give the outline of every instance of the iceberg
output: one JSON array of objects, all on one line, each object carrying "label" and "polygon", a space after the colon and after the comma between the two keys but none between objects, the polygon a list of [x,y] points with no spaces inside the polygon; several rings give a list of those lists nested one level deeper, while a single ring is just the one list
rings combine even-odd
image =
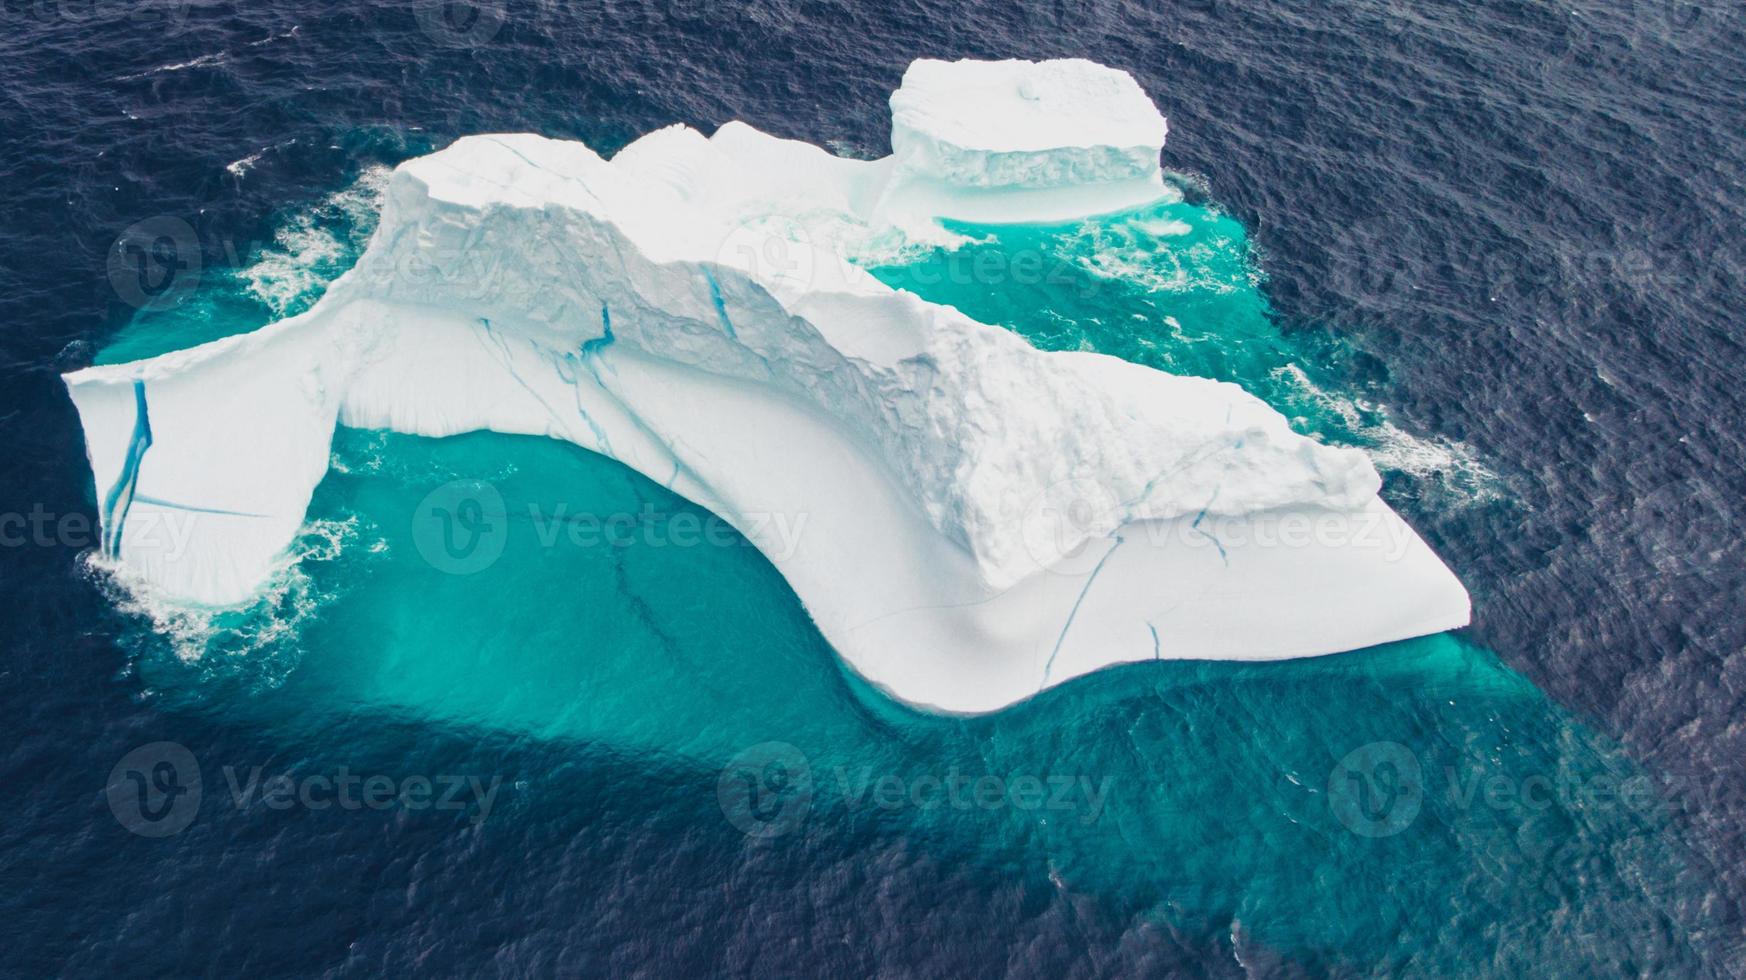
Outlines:
[{"label": "iceberg", "polygon": [[914,62],[892,99],[892,155],[857,161],[730,122],[710,137],[680,125],[647,134],[606,160],[581,143],[524,134],[470,136],[394,170],[374,237],[357,263],[310,310],[255,331],[141,361],[88,368],[65,376],[82,424],[108,557],[164,595],[194,604],[233,605],[256,594],[300,528],[338,424],[438,437],[477,430],[556,437],[619,461],[729,521],[772,560],[834,648],[865,679],[909,704],[946,712],[990,712],[1103,666],[1149,659],[1280,659],[1338,652],[1466,625],[1469,596],[1437,555],[1378,497],[1379,475],[1362,450],[1325,445],[1295,432],[1281,415],[1237,385],[1170,374],[1091,352],[1040,352],[1014,333],[885,285],[843,257],[878,236],[949,240],[940,219],[1038,223],[1115,212],[1166,197],[1159,161],[1167,123],[1130,75],[1085,61]]}]

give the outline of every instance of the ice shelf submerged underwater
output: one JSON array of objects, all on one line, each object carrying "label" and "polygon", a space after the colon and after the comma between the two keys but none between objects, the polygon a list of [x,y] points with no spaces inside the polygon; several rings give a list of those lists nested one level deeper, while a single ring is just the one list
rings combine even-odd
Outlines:
[{"label": "ice shelf submerged underwater", "polygon": [[252,332],[140,361],[89,368],[65,376],[84,429],[107,558],[163,597],[202,605],[238,604],[256,594],[299,531],[338,424],[436,437],[477,430],[556,437],[619,461],[728,520],[775,564],[833,646],[860,675],[905,702],[946,712],[989,712],[1106,665],[1152,659],[1283,659],[1344,651],[1466,625],[1470,601],[1458,578],[1379,497],[1380,477],[1363,450],[1317,443],[1236,384],[1173,375],[1093,352],[1042,352],[1011,332],[885,285],[845,258],[874,240],[947,241],[942,219],[994,224],[1056,222],[1136,208],[1171,194],[1159,170],[1166,120],[1129,74],[1081,61],[914,62],[892,100],[892,156],[856,161],[731,122],[709,137],[679,125],[645,135],[606,161],[583,144],[524,134],[470,136],[394,171],[376,233],[359,261],[308,311]]}]

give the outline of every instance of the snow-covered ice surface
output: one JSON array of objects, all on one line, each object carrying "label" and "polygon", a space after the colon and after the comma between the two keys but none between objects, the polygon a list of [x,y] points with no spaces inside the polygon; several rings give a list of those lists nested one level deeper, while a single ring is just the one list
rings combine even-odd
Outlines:
[{"label": "snow-covered ice surface", "polygon": [[393,172],[376,234],[356,266],[308,311],[257,331],[147,360],[85,369],[66,377],[82,419],[108,555],[165,595],[206,605],[242,602],[259,589],[300,528],[337,423],[439,437],[478,429],[553,436],[614,458],[731,521],[777,565],[835,649],[863,676],[906,702],[948,711],[990,711],[1102,666],[1152,658],[1276,659],[1342,651],[1465,625],[1469,597],[1440,559],[1377,496],[1379,476],[1362,451],[1323,445],[1295,433],[1279,414],[1235,385],[1172,375],[1095,353],[1040,352],[1009,332],[885,286],[844,259],[872,241],[943,239],[938,219],[1045,221],[1111,212],[1165,197],[1158,163],[1166,122],[1129,75],[1086,62],[915,62],[893,99],[893,156],[862,162],[729,123],[710,138],[679,125],[648,134],[607,162],[584,145],[523,134],[468,137]]}]

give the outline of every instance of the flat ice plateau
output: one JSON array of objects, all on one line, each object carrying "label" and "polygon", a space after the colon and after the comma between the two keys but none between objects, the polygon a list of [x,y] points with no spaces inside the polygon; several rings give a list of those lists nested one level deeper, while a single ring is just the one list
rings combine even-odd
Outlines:
[{"label": "flat ice plateau", "polygon": [[524,134],[471,136],[394,171],[375,238],[357,264],[307,313],[185,351],[68,374],[96,485],[105,552],[165,597],[216,606],[247,601],[264,583],[301,526],[337,424],[439,437],[479,429],[559,437],[622,462],[733,523],[776,564],[834,648],[864,677],[909,704],[956,712],[991,711],[1103,666],[1147,659],[1277,659],[1337,652],[1459,627],[1470,618],[1467,592],[1431,549],[1378,498],[1379,476],[1363,451],[1318,444],[1237,385],[1175,376],[1094,353],[1040,352],[1012,333],[884,285],[842,257],[876,235],[946,241],[939,218],[989,222],[1056,221],[1123,210],[1165,197],[1159,162],[1166,122],[1127,73],[1075,61],[914,62],[892,100],[892,156],[859,162],[730,122],[710,137],[679,125],[647,134],[607,161],[582,144]]}]

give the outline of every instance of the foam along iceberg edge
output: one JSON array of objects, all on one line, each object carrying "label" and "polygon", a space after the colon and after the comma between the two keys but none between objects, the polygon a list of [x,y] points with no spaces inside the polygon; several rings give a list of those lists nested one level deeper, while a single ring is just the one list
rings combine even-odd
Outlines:
[{"label": "foam along iceberg edge", "polygon": [[834,648],[864,677],[905,702],[949,712],[991,711],[1104,665],[1157,658],[1276,659],[1337,652],[1462,626],[1470,618],[1467,592],[1429,547],[1378,498],[1379,476],[1362,451],[1317,444],[1237,385],[1168,374],[1098,354],[1038,351],[1010,332],[886,286],[842,258],[853,242],[896,230],[911,239],[942,234],[937,218],[1040,222],[1110,212],[1160,199],[1164,118],[1127,73],[1074,61],[916,62],[893,97],[893,156],[858,162],[730,122],[710,138],[680,125],[645,135],[607,162],[584,145],[523,134],[468,137],[393,172],[377,232],[355,267],[306,313],[192,349],[66,375],[93,469],[106,553],[162,595],[199,604],[237,604],[259,589],[301,526],[337,424],[438,437],[480,429],[557,437],[618,460],[733,523],[776,564]]}]

